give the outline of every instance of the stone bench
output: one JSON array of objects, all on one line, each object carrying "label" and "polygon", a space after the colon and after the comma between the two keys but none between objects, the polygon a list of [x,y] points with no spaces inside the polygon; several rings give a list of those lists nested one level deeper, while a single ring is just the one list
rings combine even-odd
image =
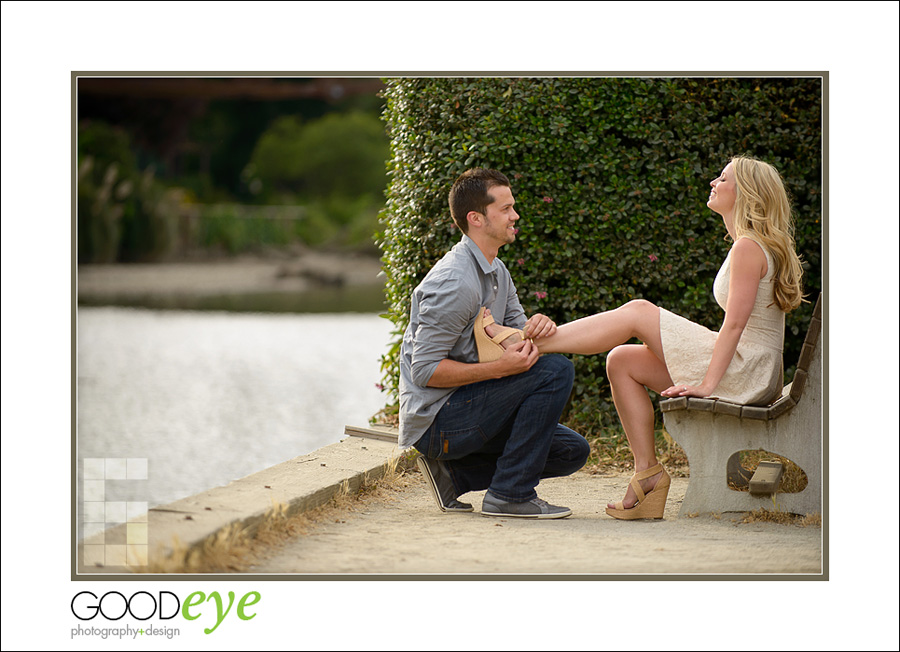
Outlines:
[{"label": "stone bench", "polygon": [[[822,513],[822,487],[823,443],[822,419],[823,403],[821,325],[821,293],[817,300],[792,382],[785,387],[780,398],[768,406],[743,405],[720,400],[681,397],[659,401],[666,430],[685,451],[690,467],[690,480],[679,515],[714,512],[750,511],[761,507],[799,514]],[[791,460],[805,472],[809,483],[802,492],[759,496],[729,488],[729,479],[746,478],[746,471],[741,475],[739,451],[763,449]]]}]

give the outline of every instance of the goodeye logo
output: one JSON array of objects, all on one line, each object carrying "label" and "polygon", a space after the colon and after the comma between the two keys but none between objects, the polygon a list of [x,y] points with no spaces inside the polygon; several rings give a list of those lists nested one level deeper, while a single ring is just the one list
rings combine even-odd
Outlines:
[{"label": "goodeye logo", "polygon": [[[91,621],[98,617],[110,621],[119,621],[127,615],[138,621],[145,622],[156,616],[162,621],[171,621],[180,615],[186,621],[196,621],[206,613],[211,614],[207,621],[211,622],[214,607],[215,623],[203,630],[205,634],[211,634],[217,629],[234,609],[234,616],[243,621],[250,621],[257,615],[251,608],[261,600],[261,594],[255,590],[247,593],[235,603],[236,594],[232,591],[228,592],[227,606],[218,591],[211,591],[208,596],[202,591],[191,592],[183,602],[171,591],[159,591],[156,596],[146,591],[138,591],[128,596],[118,591],[109,591],[99,596],[91,591],[81,591],[74,596],[71,603],[71,610],[74,616],[82,621]],[[127,636],[133,638],[139,635],[163,635],[170,639],[174,635],[179,635],[180,631],[167,626],[159,628],[141,625],[139,630],[130,626],[113,628],[92,627],[84,628],[79,625],[72,629],[72,637],[86,635],[123,638]]]}]

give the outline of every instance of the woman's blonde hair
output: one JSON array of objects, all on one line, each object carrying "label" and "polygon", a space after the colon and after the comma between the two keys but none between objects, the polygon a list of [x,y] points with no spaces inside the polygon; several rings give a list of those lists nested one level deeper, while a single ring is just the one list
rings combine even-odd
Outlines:
[{"label": "woman's blonde hair", "polygon": [[736,193],[733,213],[735,238],[748,236],[759,241],[773,256],[775,264],[774,283],[774,297],[776,305],[785,313],[798,307],[803,300],[801,284],[802,270],[801,261],[795,250],[794,229],[790,203],[781,177],[772,165],[749,157],[735,156],[731,161],[736,188]]}]

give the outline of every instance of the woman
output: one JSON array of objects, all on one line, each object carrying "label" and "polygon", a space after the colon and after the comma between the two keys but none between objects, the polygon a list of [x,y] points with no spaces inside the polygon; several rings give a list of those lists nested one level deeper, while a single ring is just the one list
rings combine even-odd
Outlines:
[{"label": "woman", "polygon": [[[802,268],[794,247],[790,206],[781,178],[772,165],[746,157],[734,157],[712,184],[707,206],[720,215],[734,243],[714,282],[714,296],[726,315],[718,334],[642,299],[633,301],[618,308],[538,333],[524,332],[543,353],[597,354],[608,351],[607,372],[616,408],[634,456],[635,471],[623,501],[608,505],[606,512],[617,519],[662,518],[671,478],[655,457],[653,408],[646,387],[666,397],[714,397],[745,404],[768,404],[780,394],[783,380],[782,355],[785,313],[797,307],[802,299],[800,283]],[[486,319],[488,337],[503,330]],[[622,344],[636,337],[644,344]]]}]

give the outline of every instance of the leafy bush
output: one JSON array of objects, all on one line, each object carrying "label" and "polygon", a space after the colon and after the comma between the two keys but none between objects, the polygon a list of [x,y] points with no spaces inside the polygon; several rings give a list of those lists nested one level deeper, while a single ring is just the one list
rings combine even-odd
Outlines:
[{"label": "leafy bush", "polygon": [[387,181],[385,162],[389,155],[389,146],[383,125],[376,115],[355,111],[347,113],[332,113],[307,123],[299,116],[283,116],[275,120],[259,140],[243,174],[245,182],[258,201],[281,203],[303,202],[308,214],[301,227],[303,241],[314,246],[327,244],[360,249],[372,248],[373,237],[378,228],[378,213],[384,205],[383,191]]},{"label": "leafy bush", "polygon": [[[408,322],[410,293],[430,268],[461,236],[449,216],[446,197],[453,180],[468,167],[498,168],[510,178],[521,218],[518,239],[500,253],[512,272],[526,313],[542,312],[561,324],[642,297],[715,330],[721,326],[722,313],[712,297],[712,283],[728,248],[721,218],[705,207],[711,181],[734,154],[750,154],[777,166],[791,192],[796,216],[798,249],[805,261],[805,290],[813,301],[821,286],[821,80],[817,78],[423,78],[387,80],[385,118],[391,139],[391,177],[379,238],[387,280],[388,318],[395,324],[394,341],[383,359],[384,385],[397,400],[399,340]],[[605,374],[605,356],[574,356],[576,380],[567,420],[584,432],[616,420]],[[795,363],[812,308],[806,304],[789,316],[784,360]]]},{"label": "leafy bush", "polygon": [[389,147],[383,125],[375,115],[359,112],[333,113],[304,124],[300,116],[285,116],[278,118],[260,138],[243,175],[252,191],[264,198],[272,198],[285,193],[308,199],[342,196],[355,198],[366,194],[381,195],[387,181],[384,162],[388,157]]},{"label": "leafy bush", "polygon": [[199,208],[196,229],[192,235],[190,244],[204,249],[218,249],[229,254],[243,253],[261,247],[282,247],[300,240],[300,225],[305,217],[302,210],[296,207],[251,206],[227,203],[210,205]]}]

